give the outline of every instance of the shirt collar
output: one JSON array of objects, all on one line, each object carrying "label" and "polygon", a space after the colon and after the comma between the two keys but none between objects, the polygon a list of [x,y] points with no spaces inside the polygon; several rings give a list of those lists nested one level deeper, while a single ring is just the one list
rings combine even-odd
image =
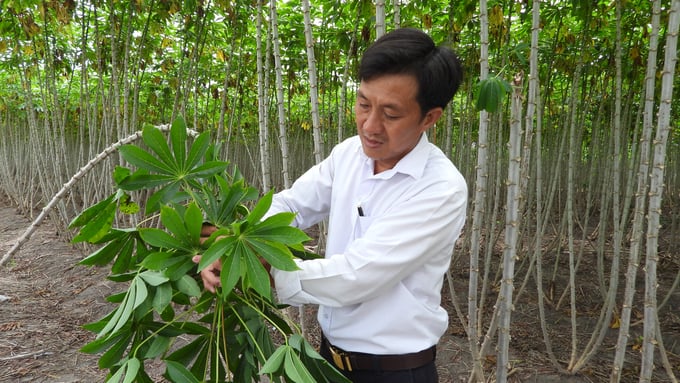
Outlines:
[{"label": "shirt collar", "polygon": [[[390,178],[395,174],[400,173],[408,175],[416,179],[420,178],[424,172],[425,167],[429,153],[428,148],[429,141],[427,137],[426,133],[422,133],[418,142],[414,148],[408,153],[391,169],[387,170],[375,175],[376,178],[386,179]],[[373,169],[374,161],[368,157],[366,155],[359,144],[358,150],[360,154],[365,160],[365,165]]]}]

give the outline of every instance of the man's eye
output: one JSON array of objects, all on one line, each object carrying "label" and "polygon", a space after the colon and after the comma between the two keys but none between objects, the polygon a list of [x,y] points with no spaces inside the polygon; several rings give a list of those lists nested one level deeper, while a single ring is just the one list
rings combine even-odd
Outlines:
[{"label": "man's eye", "polygon": [[384,115],[387,120],[395,120],[399,118],[399,116],[386,114]]}]

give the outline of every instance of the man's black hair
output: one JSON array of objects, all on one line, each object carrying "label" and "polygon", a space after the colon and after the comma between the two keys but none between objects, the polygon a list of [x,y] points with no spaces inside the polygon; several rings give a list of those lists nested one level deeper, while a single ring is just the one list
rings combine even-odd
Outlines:
[{"label": "man's black hair", "polygon": [[423,116],[431,109],[437,107],[445,107],[452,98],[462,82],[463,76],[462,68],[458,57],[452,50],[445,47],[437,47],[432,39],[425,33],[419,30],[410,28],[400,28],[384,35],[373,43],[365,52],[361,60],[359,71],[359,81],[367,81],[388,74],[402,74],[413,75],[416,79],[419,87],[416,98]]}]

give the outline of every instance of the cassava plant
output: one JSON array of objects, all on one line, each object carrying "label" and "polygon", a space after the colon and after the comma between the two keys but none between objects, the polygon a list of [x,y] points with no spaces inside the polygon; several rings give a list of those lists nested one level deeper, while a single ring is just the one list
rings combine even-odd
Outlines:
[{"label": "cassava plant", "polygon": [[[97,334],[96,339],[82,348],[85,353],[101,354],[98,367],[109,370],[106,382],[153,382],[145,369],[145,361],[160,359],[166,366],[164,377],[172,382],[252,382],[267,374],[269,381],[310,382],[347,382],[345,378],[323,359],[299,333],[299,329],[287,320],[273,298],[269,276],[260,259],[281,270],[296,270],[295,257],[309,258],[317,255],[305,251],[303,244],[310,239],[304,232],[291,226],[293,213],[282,213],[264,218],[271,204],[272,192],[261,195],[255,188],[247,186],[239,172],[227,162],[218,160],[207,132],[189,138],[184,120],[179,117],[171,126],[169,140],[159,129],[146,127],[141,135],[146,148],[132,144],[120,147],[121,156],[134,168],[117,167],[112,174],[118,190],[107,198],[86,209],[69,224],[79,230],[73,241],[99,245],[97,250],[80,262],[84,265],[111,266],[109,279],[128,288],[107,298],[115,305],[113,311],[100,320],[84,326]],[[217,260],[222,263],[221,287],[216,294],[202,291],[196,272]],[[201,228],[206,223],[218,228],[209,238],[201,238]],[[130,227],[120,227],[122,221],[140,221]],[[134,214],[142,219],[119,219],[126,214]],[[202,254],[201,262],[196,266],[191,257]]]}]

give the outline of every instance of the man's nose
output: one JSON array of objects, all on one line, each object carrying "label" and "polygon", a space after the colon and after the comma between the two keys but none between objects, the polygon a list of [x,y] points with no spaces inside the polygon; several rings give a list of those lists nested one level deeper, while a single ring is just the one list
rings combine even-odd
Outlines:
[{"label": "man's nose", "polygon": [[363,127],[364,132],[369,135],[382,133],[381,132],[383,128],[381,120],[378,111],[372,110],[367,116],[364,122]]}]

